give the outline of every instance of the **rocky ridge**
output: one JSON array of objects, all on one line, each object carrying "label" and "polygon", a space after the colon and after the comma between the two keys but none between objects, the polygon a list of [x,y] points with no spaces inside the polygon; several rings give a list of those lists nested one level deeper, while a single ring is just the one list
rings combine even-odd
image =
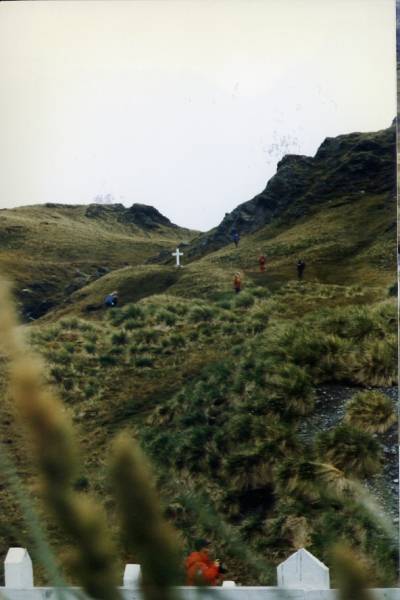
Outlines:
[{"label": "rocky ridge", "polygon": [[[314,157],[290,154],[283,157],[277,166],[277,172],[268,182],[265,189],[252,199],[241,204],[231,212],[226,214],[223,220],[216,228],[195,238],[186,250],[186,258],[194,259],[219,249],[231,242],[232,229],[236,228],[241,235],[255,232],[274,220],[283,219],[288,223],[311,212],[327,202],[340,198],[342,202],[350,203],[357,199],[387,192],[395,196],[396,140],[395,120],[389,128],[374,133],[352,133],[325,139]],[[161,254],[150,262],[167,262],[171,260],[165,254]]]}]

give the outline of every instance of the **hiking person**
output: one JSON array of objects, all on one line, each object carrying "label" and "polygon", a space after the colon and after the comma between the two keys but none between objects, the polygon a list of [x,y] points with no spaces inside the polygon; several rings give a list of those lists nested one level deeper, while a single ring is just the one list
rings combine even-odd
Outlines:
[{"label": "hiking person", "polygon": [[212,560],[209,555],[210,543],[206,540],[197,540],[195,544],[195,551],[193,552],[186,558],[185,563],[187,585],[191,586],[196,585],[202,585],[215,586],[220,583],[221,575],[221,565],[219,560]]},{"label": "hiking person", "polygon": [[239,293],[241,290],[241,277],[239,272],[236,272],[234,276],[234,280],[233,282],[235,293]]},{"label": "hiking person", "polygon": [[262,253],[261,253],[258,260],[260,268],[260,272],[265,272],[266,258],[264,254]]},{"label": "hiking person", "polygon": [[301,258],[297,263],[297,269],[298,279],[301,280],[303,279],[303,276],[305,268],[305,263]]},{"label": "hiking person", "polygon": [[232,238],[236,248],[237,248],[239,244],[240,238],[239,232],[235,229],[233,230],[232,231]]},{"label": "hiking person", "polygon": [[107,295],[104,301],[105,306],[111,308],[109,307],[113,307],[117,306],[118,302],[118,293],[119,292],[115,291],[110,294]]}]

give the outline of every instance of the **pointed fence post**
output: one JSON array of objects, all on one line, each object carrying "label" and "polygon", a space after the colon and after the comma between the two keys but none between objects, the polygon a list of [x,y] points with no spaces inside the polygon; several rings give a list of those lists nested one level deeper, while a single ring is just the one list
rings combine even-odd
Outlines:
[{"label": "pointed fence post", "polygon": [[329,568],[320,561],[305,549],[300,549],[283,562],[277,568],[277,573],[278,587],[287,589],[296,588],[323,590],[330,589]]},{"label": "pointed fence post", "polygon": [[34,586],[32,562],[28,552],[25,548],[14,547],[9,549],[4,562],[5,582],[5,588],[23,589],[27,589],[35,587]]},{"label": "pointed fence post", "polygon": [[126,564],[123,579],[123,587],[135,588],[139,587],[141,574],[141,568],[139,564]]}]

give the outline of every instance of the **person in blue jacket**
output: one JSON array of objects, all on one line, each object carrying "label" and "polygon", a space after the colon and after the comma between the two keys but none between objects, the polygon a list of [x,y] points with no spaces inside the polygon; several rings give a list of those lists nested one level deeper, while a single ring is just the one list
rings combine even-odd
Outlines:
[{"label": "person in blue jacket", "polygon": [[118,293],[119,292],[115,291],[110,294],[107,295],[104,301],[105,306],[110,308],[113,307],[117,306],[118,302]]},{"label": "person in blue jacket", "polygon": [[232,238],[236,248],[237,248],[239,244],[240,238],[239,232],[235,229],[233,229],[232,232]]}]

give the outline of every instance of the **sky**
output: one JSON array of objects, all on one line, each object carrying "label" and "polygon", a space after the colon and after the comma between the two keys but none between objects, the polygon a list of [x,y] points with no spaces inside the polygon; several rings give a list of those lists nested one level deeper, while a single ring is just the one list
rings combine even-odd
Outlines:
[{"label": "sky", "polygon": [[153,205],[176,224],[205,231],[219,223],[226,213],[263,190],[276,169],[277,162],[288,152],[313,156],[325,138],[355,131],[372,131],[388,127],[396,114],[395,0],[171,0],[0,2],[0,209],[47,202],[82,204],[109,199],[129,206],[136,202]]}]

